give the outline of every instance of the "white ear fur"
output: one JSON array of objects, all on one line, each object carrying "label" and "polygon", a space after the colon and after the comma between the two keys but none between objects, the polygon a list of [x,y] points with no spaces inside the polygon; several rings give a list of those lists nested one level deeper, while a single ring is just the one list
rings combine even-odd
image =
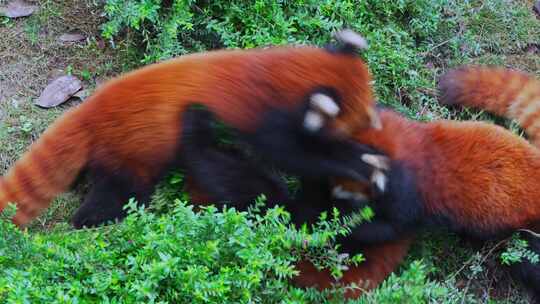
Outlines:
[{"label": "white ear fur", "polygon": [[316,93],[312,95],[311,94],[310,101],[311,105],[318,108],[321,111],[332,117],[335,117],[340,112],[340,108],[334,100],[334,99],[327,95],[320,93]]},{"label": "white ear fur", "polygon": [[306,129],[312,132],[318,131],[319,130],[323,127],[325,120],[323,116],[319,113],[312,111],[308,111],[305,116],[303,124]]},{"label": "white ear fur", "polygon": [[368,48],[368,44],[365,38],[360,35],[352,30],[348,29],[344,29],[335,33],[334,36],[337,40],[343,43],[348,44],[357,48],[358,49],[366,49]]}]

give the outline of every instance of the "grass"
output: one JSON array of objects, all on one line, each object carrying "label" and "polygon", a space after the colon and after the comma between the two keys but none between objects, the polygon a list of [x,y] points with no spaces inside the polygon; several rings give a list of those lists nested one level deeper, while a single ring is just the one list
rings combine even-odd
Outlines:
[{"label": "grass", "polygon": [[[39,10],[27,18],[11,19],[0,17],[0,89],[0,154],[0,173],[4,173],[51,122],[65,110],[81,100],[73,99],[61,107],[45,110],[32,105],[34,101],[49,82],[60,75],[70,73],[80,78],[83,83],[83,89],[91,91],[95,88],[96,84],[131,67],[129,51],[124,42],[117,43],[115,49],[101,39],[99,25],[104,21],[100,14],[100,6],[96,1],[86,0],[77,0],[59,1],[43,0],[35,1],[39,6]],[[38,229],[46,228],[59,221],[65,221],[78,203],[80,197],[73,193],[60,196],[49,210],[30,227]],[[62,43],[57,40],[60,35],[74,30],[81,31],[88,39],[80,43]],[[4,5],[8,1],[0,0],[0,5]]]},{"label": "grass", "polygon": [[[98,4],[91,0],[71,0],[67,1],[37,1],[41,9],[31,17],[12,20],[0,16],[0,116],[0,173],[4,172],[54,119],[73,103],[51,110],[43,110],[33,106],[33,101],[50,80],[63,73],[72,73],[83,80],[84,88],[92,90],[100,81],[132,67],[135,61],[128,42],[117,41],[115,49],[100,38],[99,24],[103,22]],[[429,37],[425,52],[420,57],[425,67],[417,71],[418,77],[396,75],[391,77],[409,77],[418,90],[394,87],[392,83],[379,83],[379,94],[386,87],[392,87],[392,91],[381,94],[389,97],[385,102],[416,119],[429,120],[440,118],[484,120],[494,121],[492,117],[481,112],[471,111],[455,112],[440,106],[435,102],[435,85],[437,76],[448,68],[464,64],[490,64],[517,68],[540,76],[540,22],[531,10],[533,0],[477,0],[458,2],[449,1],[443,15],[443,25],[437,36]],[[465,303],[471,302],[469,298],[462,298],[467,292],[473,294],[478,303],[528,303],[524,293],[499,266],[498,251],[502,244],[486,244],[480,247],[445,233],[429,233],[419,238],[399,274],[419,260],[432,271],[430,278],[449,286],[457,287],[464,293],[455,295]],[[77,191],[60,196],[49,210],[33,223],[31,229],[38,231],[48,230],[55,224],[67,221],[80,197]],[[82,31],[89,39],[83,43],[73,44],[62,44],[57,41],[58,35],[75,29]],[[373,66],[374,70],[384,76],[383,66]],[[513,131],[520,132],[514,123],[505,122]],[[6,0],[0,0],[0,5],[5,4]]]}]

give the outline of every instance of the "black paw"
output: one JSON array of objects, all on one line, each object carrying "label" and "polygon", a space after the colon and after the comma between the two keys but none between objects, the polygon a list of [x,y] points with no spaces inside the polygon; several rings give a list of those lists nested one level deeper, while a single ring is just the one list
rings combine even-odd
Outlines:
[{"label": "black paw", "polygon": [[[511,265],[510,268],[511,273],[514,278],[522,283],[531,293],[536,301],[540,301],[540,262],[535,264],[524,257],[522,261]],[[526,240],[528,244],[528,249],[539,255],[540,253],[540,234],[532,231],[523,229],[519,231],[520,238]]]},{"label": "black paw", "polygon": [[88,228],[96,227],[107,223],[121,220],[126,217],[126,212],[122,209],[109,210],[105,209],[95,208],[97,206],[93,204],[83,204],[76,212],[73,216],[71,220],[72,225],[77,229]]},{"label": "black paw", "polygon": [[99,227],[98,226],[123,219],[126,216],[124,215],[114,217],[110,217],[106,216],[103,217],[95,214],[80,215],[76,215],[72,217],[71,222],[74,228],[78,229]]}]

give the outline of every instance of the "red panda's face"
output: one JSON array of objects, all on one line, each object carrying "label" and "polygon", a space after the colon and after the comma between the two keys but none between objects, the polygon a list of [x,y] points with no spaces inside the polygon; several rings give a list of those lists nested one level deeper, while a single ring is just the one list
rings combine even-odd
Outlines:
[{"label": "red panda's face", "polygon": [[388,179],[387,175],[390,168],[390,159],[383,155],[367,154],[363,154],[361,158],[363,162],[370,164],[374,169],[368,182],[355,181],[343,178],[331,178],[330,181],[332,198],[352,202],[359,205],[370,201],[376,193],[384,193],[387,189]]},{"label": "red panda's face", "polygon": [[309,94],[303,106],[304,108],[303,128],[308,133],[314,134],[323,132],[339,138],[347,138],[351,136],[355,130],[365,128],[372,128],[378,130],[382,128],[381,121],[378,114],[374,109],[373,105],[360,103],[355,106],[362,109],[356,111],[355,120],[351,120],[351,115],[344,113],[351,107],[345,104],[345,109],[342,109],[343,105],[343,100],[339,95],[334,88],[327,88],[323,87],[315,90]]}]

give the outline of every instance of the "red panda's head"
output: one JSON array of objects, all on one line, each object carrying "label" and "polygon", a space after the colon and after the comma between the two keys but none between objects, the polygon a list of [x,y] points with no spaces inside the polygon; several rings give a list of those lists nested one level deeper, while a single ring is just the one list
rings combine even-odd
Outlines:
[{"label": "red panda's head", "polygon": [[[360,35],[348,30],[336,33],[337,43],[325,48],[309,46],[286,46],[257,50],[249,56],[238,57],[234,62],[234,68],[239,72],[234,75],[242,74],[245,70],[250,72],[244,76],[239,76],[240,80],[235,79],[235,87],[241,89],[243,94],[252,100],[259,100],[277,108],[288,107],[296,107],[300,103],[308,102],[305,120],[307,131],[316,131],[323,128],[331,133],[341,137],[349,137],[358,130],[372,128],[381,129],[381,121],[375,108],[374,95],[371,85],[372,79],[367,66],[357,52],[368,45]],[[230,59],[227,68],[232,67]]]}]

